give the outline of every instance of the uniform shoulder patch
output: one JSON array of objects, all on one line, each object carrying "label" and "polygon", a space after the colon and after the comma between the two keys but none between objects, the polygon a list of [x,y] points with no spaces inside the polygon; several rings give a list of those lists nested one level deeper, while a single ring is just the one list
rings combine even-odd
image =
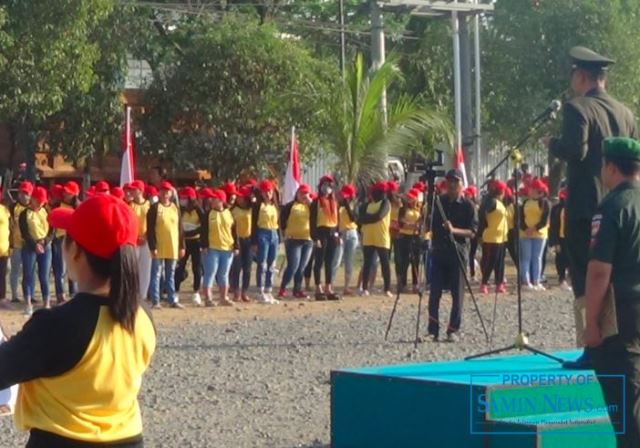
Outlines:
[{"label": "uniform shoulder patch", "polygon": [[591,228],[591,237],[590,246],[592,247],[594,246],[596,242],[596,238],[599,231],[602,219],[602,214],[595,214],[592,219]]}]

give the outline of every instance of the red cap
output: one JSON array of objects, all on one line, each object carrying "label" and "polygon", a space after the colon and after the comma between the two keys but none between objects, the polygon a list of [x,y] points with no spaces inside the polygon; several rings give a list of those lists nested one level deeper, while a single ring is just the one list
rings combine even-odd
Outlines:
[{"label": "red cap", "polygon": [[213,189],[211,193],[211,198],[214,199],[218,199],[222,201],[222,202],[226,202],[227,200],[227,195],[224,190],[220,189]]},{"label": "red cap", "polygon": [[158,195],[158,191],[156,187],[152,185],[147,185],[144,191],[147,198],[153,197]]},{"label": "red cap", "polygon": [[238,193],[235,183],[229,182],[223,185],[222,189],[226,194],[228,196],[237,195]]},{"label": "red cap", "polygon": [[125,183],[122,188],[123,188],[124,192],[133,190],[131,183]]},{"label": "red cap", "polygon": [[238,191],[237,196],[243,198],[247,198],[251,195],[253,191],[253,187],[249,185],[246,185],[241,187]]},{"label": "red cap", "polygon": [[125,195],[124,190],[120,187],[116,187],[118,186],[111,188],[110,193],[113,196],[119,199],[124,199]]},{"label": "red cap", "polygon": [[444,179],[439,182],[438,183],[436,186],[437,191],[441,192],[445,192],[447,188],[447,181],[448,180]]},{"label": "red cap", "polygon": [[87,189],[86,194],[86,196],[89,197],[95,196],[96,192],[95,186],[91,186]]},{"label": "red cap", "polygon": [[477,187],[474,185],[469,185],[468,187],[464,189],[464,193],[466,197],[471,198],[475,198],[477,195]]},{"label": "red cap", "polygon": [[307,184],[301,184],[298,189],[298,193],[303,193],[307,194],[311,193],[311,189],[309,185]]},{"label": "red cap", "polygon": [[138,190],[142,192],[145,192],[145,184],[143,181],[139,180],[134,180],[134,181],[130,183],[130,187],[132,190],[134,189]]},{"label": "red cap", "polygon": [[210,199],[214,197],[213,195],[213,191],[211,188],[207,187],[203,188],[199,191],[200,198],[205,199]]},{"label": "red cap", "polygon": [[47,202],[48,198],[47,190],[44,187],[38,186],[33,190],[32,196],[31,194],[32,199],[38,202],[38,203],[43,204]]},{"label": "red cap", "polygon": [[171,191],[173,190],[173,185],[168,181],[162,181],[160,184],[160,190],[164,190]]},{"label": "red cap", "polygon": [[184,199],[188,199],[192,200],[196,199],[197,195],[195,189],[192,187],[188,186],[183,188],[182,188],[179,193],[179,198]]},{"label": "red cap", "polygon": [[33,192],[34,191],[34,187],[32,183],[27,181],[24,181],[20,183],[18,191],[22,193],[26,194],[30,196]]},{"label": "red cap", "polygon": [[387,188],[386,191],[391,193],[395,193],[399,191],[399,186],[397,182],[393,181],[389,181],[385,184],[387,184]]},{"label": "red cap", "polygon": [[568,194],[568,192],[566,188],[564,188],[560,190],[558,195],[559,199],[564,200],[567,198]]},{"label": "red cap", "polygon": [[74,181],[68,181],[64,186],[63,188],[65,193],[69,195],[75,196],[79,195],[80,191],[80,187],[79,184]]},{"label": "red cap", "polygon": [[531,182],[530,188],[538,191],[545,194],[548,194],[548,188],[546,184],[540,179],[536,179]]},{"label": "red cap", "polygon": [[346,199],[352,199],[356,197],[357,191],[356,187],[351,184],[346,184],[341,188],[340,192],[341,196]]},{"label": "red cap", "polygon": [[508,187],[506,183],[502,181],[498,180],[495,180],[492,186],[493,191],[497,193],[506,193],[506,191]]},{"label": "red cap", "polygon": [[49,213],[48,220],[52,227],[65,230],[73,240],[90,253],[105,259],[110,259],[120,247],[127,244],[136,246],[138,237],[138,227],[137,220],[131,209],[121,200],[109,195],[96,195],[80,204],[77,209],[73,210],[64,208],[58,208]]},{"label": "red cap", "polygon": [[273,183],[269,180],[264,180],[259,184],[259,188],[262,192],[266,192],[271,191],[274,189]]},{"label": "red cap", "polygon": [[258,183],[256,179],[251,178],[247,180],[244,185],[250,186],[253,187],[254,187],[259,184]]},{"label": "red cap", "polygon": [[415,183],[412,188],[416,189],[421,192],[423,193],[426,192],[427,188],[426,184],[424,182],[420,181],[419,181]]},{"label": "red cap", "polygon": [[505,194],[505,198],[509,199],[513,197],[513,190],[507,185],[506,184]]},{"label": "red cap", "polygon": [[332,175],[325,175],[321,177],[319,181],[319,185],[321,185],[325,183],[334,183],[335,181]]},{"label": "red cap", "polygon": [[314,192],[310,192],[309,194],[312,201],[313,200],[317,199],[318,195],[318,194]]},{"label": "red cap", "polygon": [[54,184],[51,188],[50,195],[52,199],[58,199],[56,200],[62,199],[64,188],[61,184]]},{"label": "red cap", "polygon": [[108,193],[110,192],[110,188],[109,184],[105,181],[97,181],[95,185],[95,192],[98,193]]},{"label": "red cap", "polygon": [[411,188],[410,190],[406,192],[406,196],[408,199],[417,200],[421,192],[421,191],[415,188]]},{"label": "red cap", "polygon": [[383,192],[387,192],[388,190],[388,183],[383,181],[382,181],[375,183],[372,187],[372,192],[374,191]]},{"label": "red cap", "polygon": [[528,186],[524,186],[520,188],[519,192],[519,196],[528,196],[529,192],[529,188]]}]

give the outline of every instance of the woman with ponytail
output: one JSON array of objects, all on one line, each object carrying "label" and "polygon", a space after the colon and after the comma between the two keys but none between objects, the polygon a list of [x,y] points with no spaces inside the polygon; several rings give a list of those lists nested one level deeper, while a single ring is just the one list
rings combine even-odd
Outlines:
[{"label": "woman with ponytail", "polygon": [[[138,225],[136,217],[124,202],[109,195],[96,195],[83,203],[75,210],[58,208],[49,215],[50,226],[66,230],[63,253],[70,278],[77,283],[78,291],[72,300],[55,308],[36,311],[19,333],[0,346],[0,390],[15,384],[21,384],[15,411],[15,423],[19,430],[31,431],[27,447],[68,447],[117,446],[121,448],[143,447],[141,410],[137,399],[144,373],[155,350],[156,336],[150,315],[140,305],[138,270],[135,251],[138,240]],[[55,343],[50,342],[55,334]]]}]

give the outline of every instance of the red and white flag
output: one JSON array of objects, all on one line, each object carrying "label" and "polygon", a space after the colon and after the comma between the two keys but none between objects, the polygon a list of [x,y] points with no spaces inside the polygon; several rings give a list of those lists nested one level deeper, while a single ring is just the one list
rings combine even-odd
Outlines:
[{"label": "red and white flag", "polygon": [[463,149],[459,147],[455,149],[454,160],[454,168],[459,170],[462,174],[463,178],[463,184],[466,188],[468,184],[465,164],[464,155]]},{"label": "red and white flag", "polygon": [[124,188],[124,185],[133,181],[135,177],[134,166],[134,149],[133,136],[131,122],[131,107],[126,105],[125,112],[125,119],[122,142],[122,155],[120,179],[120,186]]},{"label": "red and white flag", "polygon": [[295,199],[295,195],[301,183],[299,156],[298,145],[295,135],[295,127],[292,127],[292,131],[291,136],[289,152],[289,159],[286,172],[284,179],[281,197],[282,204],[287,204]]}]

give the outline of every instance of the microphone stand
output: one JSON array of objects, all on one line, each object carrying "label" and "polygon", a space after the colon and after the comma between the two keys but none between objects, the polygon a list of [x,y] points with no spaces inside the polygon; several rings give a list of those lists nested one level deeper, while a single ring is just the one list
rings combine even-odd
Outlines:
[{"label": "microphone stand", "polygon": [[[517,257],[516,269],[517,277],[517,305],[518,331],[513,344],[507,346],[482,353],[466,357],[465,360],[470,360],[488,356],[512,350],[526,351],[543,356],[562,364],[565,360],[535,348],[529,344],[528,337],[523,330],[522,315],[522,284],[520,272],[519,236],[520,220],[520,206],[519,202],[518,185],[520,176],[516,170],[514,194],[514,207],[515,245]],[[555,119],[555,113],[551,113],[544,119],[542,119],[532,125],[529,130],[525,133],[515,146],[511,147],[504,158],[489,172],[487,176],[493,176],[499,167],[511,159],[515,168],[520,164],[518,147],[522,145],[532,137],[536,131],[550,120]],[[489,181],[489,179],[482,185],[486,185]]]}]

